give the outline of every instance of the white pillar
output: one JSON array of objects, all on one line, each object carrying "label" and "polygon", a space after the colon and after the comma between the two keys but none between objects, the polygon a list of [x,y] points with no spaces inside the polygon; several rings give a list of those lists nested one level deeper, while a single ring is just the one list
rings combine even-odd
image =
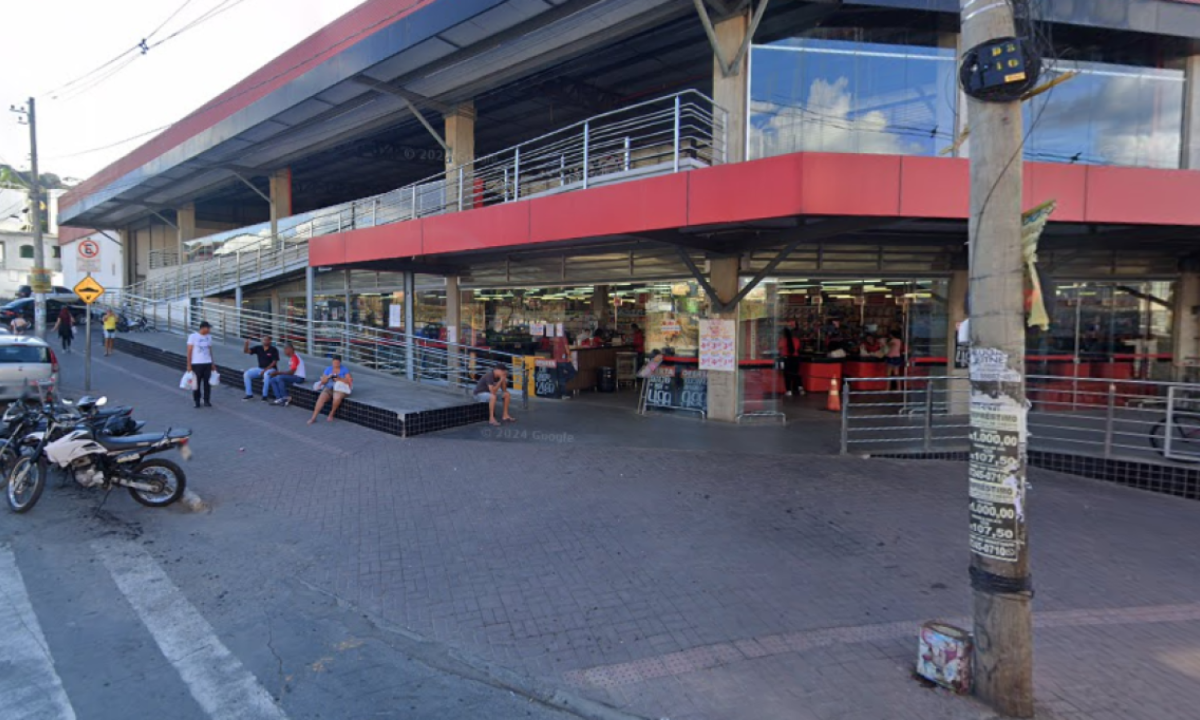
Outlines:
[{"label": "white pillar", "polygon": [[[721,67],[721,60],[713,53],[713,100],[728,113],[726,129],[726,160],[731,163],[744,161],[747,156],[747,126],[749,82],[749,50],[743,57],[734,74],[726,75]],[[728,61],[733,60],[749,30],[750,12],[746,11],[713,24],[718,44],[723,58]]]},{"label": "white pillar", "polygon": [[1185,86],[1183,126],[1181,149],[1181,168],[1186,169],[1200,169],[1200,55],[1193,55],[1185,59]]}]

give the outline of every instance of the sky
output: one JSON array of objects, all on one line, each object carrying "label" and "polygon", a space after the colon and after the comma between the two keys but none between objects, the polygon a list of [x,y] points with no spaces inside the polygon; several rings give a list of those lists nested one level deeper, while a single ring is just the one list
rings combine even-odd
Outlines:
[{"label": "sky", "polygon": [[[0,161],[27,171],[29,150],[28,127],[18,124],[19,116],[6,110],[11,105],[24,106],[28,97],[36,97],[40,171],[82,180],[151,139],[153,134],[107,149],[88,152],[177,121],[364,0],[63,0],[0,3],[0,23],[6,28],[4,64],[0,76]],[[103,82],[87,89],[90,79],[54,94],[60,87],[84,75],[147,38],[150,46],[221,5],[226,10],[143,54],[129,55],[136,58]],[[151,33],[178,9],[179,13],[151,37]]]}]

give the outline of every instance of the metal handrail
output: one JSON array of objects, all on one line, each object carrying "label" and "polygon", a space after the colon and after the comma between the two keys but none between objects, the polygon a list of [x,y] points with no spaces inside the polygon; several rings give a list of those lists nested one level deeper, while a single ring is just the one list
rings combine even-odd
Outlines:
[{"label": "metal handrail", "polygon": [[469,394],[473,392],[479,375],[490,368],[503,368],[508,373],[514,394],[519,397],[523,407],[528,407],[524,356],[342,321],[320,320],[268,313],[211,301],[164,301],[141,297],[119,291],[104,297],[104,304],[125,314],[148,318],[157,330],[186,333],[195,329],[201,321],[209,321],[214,340],[233,343],[270,334],[278,343],[291,342],[301,354],[321,356],[340,354],[347,363],[423,383],[438,385]]},{"label": "metal handrail", "polygon": [[274,277],[293,270],[299,256],[307,263],[307,242],[314,237],[482,207],[725,163],[728,113],[700,91],[688,90],[606,112],[542,135],[512,147],[474,159],[395,190],[281,220],[274,237],[266,223],[217,234],[192,243],[191,257],[172,274],[128,286],[131,295],[159,300],[216,294],[244,284]]},{"label": "metal handrail", "polygon": [[[1029,450],[1047,452],[1079,452],[1106,459],[1123,459],[1167,465],[1200,462],[1200,384],[1193,383],[1065,376],[1029,375],[1027,379]],[[841,420],[841,452],[950,452],[968,449],[970,389],[968,378],[961,376],[906,377],[845,379]]]}]

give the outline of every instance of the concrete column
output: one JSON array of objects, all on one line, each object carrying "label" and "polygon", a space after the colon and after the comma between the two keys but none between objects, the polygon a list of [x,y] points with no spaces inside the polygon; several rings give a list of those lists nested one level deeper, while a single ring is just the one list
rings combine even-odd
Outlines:
[{"label": "concrete column", "polygon": [[415,274],[407,270],[404,274],[404,305],[405,333],[406,375],[409,380],[415,380],[415,305],[416,301],[415,282]]},{"label": "concrete column", "polygon": [[[740,392],[740,373],[711,371],[708,374],[708,415],[710,419],[731,422],[736,422],[741,411]],[[724,301],[736,296],[738,288],[739,257],[714,259],[710,261],[710,282],[719,297]],[[735,321],[735,345],[736,355],[740,360],[741,344],[740,328],[737,328],[738,312],[736,308],[731,312],[726,313],[710,312],[709,317],[714,319],[731,320]]]},{"label": "concrete column", "polygon": [[344,286],[344,306],[343,329],[343,341],[341,354],[345,362],[350,362],[349,353],[350,345],[349,338],[351,318],[352,296],[352,289],[351,270],[346,268],[343,272]]},{"label": "concrete column", "polygon": [[463,167],[460,173],[459,166],[466,166],[475,159],[475,131],[476,111],[472,101],[456,106],[453,111],[444,115],[444,139],[449,148],[446,158],[446,172],[447,182],[446,205],[452,209],[467,209],[473,206],[473,167]]},{"label": "concrete column", "polygon": [[[749,50],[733,74],[725,75],[720,61],[714,52],[713,65],[713,100],[728,113],[725,132],[727,162],[740,162],[746,160],[747,148],[749,69]],[[734,58],[749,29],[750,15],[748,10],[714,24],[718,46],[724,59],[729,62]]]},{"label": "concrete column", "polygon": [[194,203],[189,203],[177,209],[176,218],[178,241],[178,264],[184,263],[186,259],[185,243],[196,238],[196,213]]},{"label": "concrete column", "polygon": [[595,317],[599,327],[603,327],[607,328],[610,318],[608,285],[598,285],[594,287],[592,302],[592,313]]},{"label": "concrete column", "polygon": [[1185,369],[1189,362],[1200,362],[1200,283],[1200,263],[1192,260],[1185,262],[1184,271],[1175,283],[1173,297],[1172,342],[1173,366],[1173,376],[1177,381],[1185,378]]},{"label": "concrete column", "polygon": [[117,229],[118,239],[120,244],[121,260],[121,282],[123,287],[127,287],[136,282],[136,273],[135,269],[136,255],[136,250],[133,246],[133,234],[126,228]]},{"label": "concrete column", "polygon": [[280,317],[283,313],[280,295],[278,290],[273,290],[270,292],[271,314],[271,321],[269,331],[274,341],[279,342],[283,331],[280,325]]},{"label": "concrete column", "polygon": [[[461,322],[461,295],[458,276],[446,276],[445,292],[446,306],[444,321],[447,331],[447,343],[461,343],[463,339],[459,338]],[[457,348],[447,345],[447,378],[453,384],[459,373],[460,361]]]},{"label": "concrete column", "polygon": [[272,245],[280,248],[282,244],[278,238],[278,220],[292,215],[292,200],[291,171],[287,168],[273,172],[269,177],[270,213],[271,233],[273,240]]},{"label": "concrete column", "polygon": [[1185,169],[1200,169],[1200,55],[1194,55],[1185,59],[1185,86],[1183,128],[1181,147],[1181,167]]},{"label": "concrete column", "polygon": [[[954,362],[958,346],[957,339],[957,331],[959,324],[967,318],[967,308],[969,281],[969,271],[956,262],[948,284],[947,299],[947,375],[953,378],[968,378],[968,368],[959,369],[955,367]],[[951,380],[947,386],[949,411],[953,415],[966,415],[969,411],[969,386],[965,380]]]},{"label": "concrete column", "polygon": [[305,349],[307,353],[314,353],[315,327],[315,302],[314,291],[315,269],[310,265],[305,267],[305,303],[307,320],[306,325]]}]

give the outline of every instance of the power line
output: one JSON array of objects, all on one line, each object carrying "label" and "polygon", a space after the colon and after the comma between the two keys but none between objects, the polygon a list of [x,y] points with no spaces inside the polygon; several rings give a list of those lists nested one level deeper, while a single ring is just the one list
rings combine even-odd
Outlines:
[{"label": "power line", "polygon": [[53,99],[73,99],[95,88],[153,49],[227,11],[246,1],[244,0],[222,0],[199,16],[171,34],[153,43],[148,42],[187,7],[193,0],[186,0],[172,14],[138,43],[96,68],[58,87],[46,94]]},{"label": "power line", "polygon": [[169,125],[164,125],[112,143],[102,146],[72,153],[48,157],[47,160],[55,160],[69,158],[106,150],[161,131],[171,126]]}]

